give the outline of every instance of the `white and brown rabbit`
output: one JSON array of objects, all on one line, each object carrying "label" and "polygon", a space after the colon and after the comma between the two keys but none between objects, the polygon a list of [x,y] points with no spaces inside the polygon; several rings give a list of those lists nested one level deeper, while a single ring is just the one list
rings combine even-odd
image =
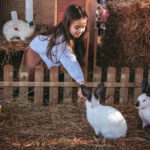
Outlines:
[{"label": "white and brown rabbit", "polygon": [[148,79],[146,78],[144,78],[142,82],[142,94],[139,96],[137,101],[135,105],[138,110],[139,115],[143,123],[142,125],[142,129],[147,129],[145,128],[150,127],[150,85],[148,85]]},{"label": "white and brown rabbit", "polygon": [[99,98],[102,93],[103,87],[104,87],[104,83],[100,83],[96,88],[94,94],[91,94],[87,87],[85,85],[81,85],[81,89],[84,96],[87,97],[86,103],[86,107],[87,119],[90,125],[94,128],[95,134],[97,136],[101,135],[102,136],[107,139],[116,139],[121,137],[125,137],[127,132],[127,124],[125,119],[121,113],[116,109],[110,106],[105,106],[100,104],[99,99]]}]

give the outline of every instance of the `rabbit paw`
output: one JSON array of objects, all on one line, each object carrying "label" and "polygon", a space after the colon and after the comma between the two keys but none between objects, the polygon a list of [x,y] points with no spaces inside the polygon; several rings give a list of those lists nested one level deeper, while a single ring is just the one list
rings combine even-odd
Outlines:
[{"label": "rabbit paw", "polygon": [[145,121],[143,119],[143,122],[142,129],[148,128],[146,127],[149,126],[149,124]]},{"label": "rabbit paw", "polygon": [[150,129],[150,125],[147,125],[142,128],[145,130],[149,130]]},{"label": "rabbit paw", "polygon": [[99,129],[95,128],[94,127],[95,135],[96,136],[98,137],[99,135]]}]

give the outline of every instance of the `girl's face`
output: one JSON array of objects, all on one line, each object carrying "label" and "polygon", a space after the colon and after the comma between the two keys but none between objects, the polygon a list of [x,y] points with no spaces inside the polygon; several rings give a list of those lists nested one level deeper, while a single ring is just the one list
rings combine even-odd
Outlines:
[{"label": "girl's face", "polygon": [[82,19],[75,20],[71,23],[70,28],[70,33],[74,38],[78,38],[82,35],[83,31],[84,33],[87,25],[87,18],[80,18]]}]

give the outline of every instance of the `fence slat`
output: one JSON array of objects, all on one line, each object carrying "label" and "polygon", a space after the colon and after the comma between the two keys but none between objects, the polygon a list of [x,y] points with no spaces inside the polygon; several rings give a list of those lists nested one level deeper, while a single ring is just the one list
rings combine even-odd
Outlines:
[{"label": "fence slat", "polygon": [[[140,83],[141,83],[143,79],[143,68],[136,68],[135,71],[135,81],[133,82]],[[134,104],[136,102],[138,97],[141,93],[142,90],[141,87],[137,87],[139,88],[134,88],[133,101]]]},{"label": "fence slat", "polygon": [[[120,96],[119,103],[122,104],[126,104],[128,101],[128,88],[120,88]],[[129,68],[127,67],[123,67],[121,70],[121,83],[128,83],[129,81]]]},{"label": "fence slat", "polygon": [[[20,69],[19,76],[19,81],[28,81],[28,67],[23,65],[22,65]],[[27,95],[28,91],[28,87],[19,87],[19,97],[22,97],[23,96],[22,100],[27,101],[28,99],[28,93]]]},{"label": "fence slat", "polygon": [[85,51],[86,49],[85,54],[85,67],[82,68],[84,75],[85,81],[87,81],[88,71],[88,64],[89,50],[89,30],[87,33],[87,37],[85,39]]},{"label": "fence slat", "polygon": [[[93,70],[93,82],[101,82],[102,71],[101,67],[97,66],[95,66]],[[92,88],[92,92],[94,92],[95,88]]]},{"label": "fence slat", "polygon": [[[4,82],[9,81],[13,81],[13,66],[11,65],[5,65],[4,68]],[[3,91],[4,93],[4,99],[12,99],[13,97],[13,87],[4,87]]]},{"label": "fence slat", "polygon": [[96,62],[97,58],[96,60],[97,52],[97,42],[98,32],[98,28],[95,28],[94,31],[94,43],[95,41],[94,46],[94,61],[93,66],[96,67]]},{"label": "fence slat", "polygon": [[148,70],[148,82],[150,85],[150,67]]},{"label": "fence slat", "polygon": [[[38,106],[41,106],[43,103],[43,87],[35,87],[34,92],[34,104]],[[44,71],[43,67],[41,66],[36,66],[35,69],[35,82],[42,82],[43,80],[44,74],[43,70]]]},{"label": "fence slat", "polygon": [[[63,102],[67,104],[70,104],[72,101],[72,89],[70,86],[69,88],[67,87],[65,88],[64,89],[63,98]],[[65,71],[64,74],[64,82],[72,82],[72,79],[69,74]]]},{"label": "fence slat", "polygon": [[[49,95],[50,102],[50,105],[53,105],[58,103],[58,87],[51,87],[49,91],[50,95],[49,93],[50,97]],[[58,82],[58,73],[59,75],[58,67],[51,67],[50,72],[50,82]]]},{"label": "fence slat", "polygon": [[[106,88],[106,104],[113,104],[114,102],[114,98],[115,88]],[[115,82],[116,78],[116,68],[112,67],[108,67],[107,76],[107,80],[108,84],[110,82]]]}]

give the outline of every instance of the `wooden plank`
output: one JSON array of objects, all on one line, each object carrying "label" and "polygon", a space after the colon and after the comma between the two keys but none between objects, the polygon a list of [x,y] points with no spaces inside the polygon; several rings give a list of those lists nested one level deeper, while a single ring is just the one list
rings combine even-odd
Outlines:
[{"label": "wooden plank", "polygon": [[95,40],[94,42],[95,38],[94,39],[95,35],[95,32],[94,32],[96,25],[96,2],[97,4],[96,0],[86,0],[86,10],[88,17],[88,21],[89,25],[88,23],[89,33],[89,38],[90,36],[89,42],[89,46],[90,52],[89,50],[89,55],[93,57],[94,50],[94,46]]},{"label": "wooden plank", "polygon": [[[41,106],[43,103],[43,87],[35,87],[34,92],[34,104],[38,106]],[[36,66],[35,69],[35,82],[42,82],[43,80],[44,74],[44,70],[42,66]]]},{"label": "wooden plank", "polygon": [[150,85],[150,67],[148,70],[148,82]]},{"label": "wooden plank", "polygon": [[[97,83],[101,82],[102,72],[102,71],[101,67],[97,66],[95,66],[93,70],[93,82],[99,82]],[[95,88],[94,89],[93,87],[92,92],[94,92]]]},{"label": "wooden plank", "polygon": [[[11,65],[5,65],[4,68],[4,82],[9,81],[13,81],[13,66]],[[5,100],[9,99],[13,99],[13,87],[7,86],[6,87],[5,86],[3,90],[4,94],[4,98]]]},{"label": "wooden plank", "polygon": [[85,47],[86,51],[85,52],[85,67],[83,69],[84,77],[85,81],[87,81],[88,71],[88,64],[89,50],[89,32],[87,32],[87,36],[85,40]]},{"label": "wooden plank", "polygon": [[[7,87],[5,86],[14,87],[22,86],[25,87],[79,87],[79,85],[75,82],[18,82],[12,81],[14,82],[8,81],[10,82],[6,81],[2,81],[1,83],[0,81],[0,87]],[[128,88],[126,87],[134,87],[132,88],[138,87],[136,88],[141,87],[141,83],[117,83],[111,82],[107,83],[109,82],[104,82],[104,84],[106,88],[124,87]],[[85,85],[88,87],[98,87],[96,86],[100,83],[98,82],[85,82]]]},{"label": "wooden plank", "polygon": [[[23,65],[22,65],[20,69],[19,76],[19,81],[26,81],[24,82],[28,81],[28,67]],[[22,97],[22,100],[27,101],[28,101],[28,87],[19,87],[19,97]]]},{"label": "wooden plank", "polygon": [[55,0],[42,0],[44,1],[38,0],[34,0],[34,11],[36,14],[36,16],[35,21],[36,25],[47,25],[54,24],[55,14],[54,15],[55,11],[55,2],[56,4]]},{"label": "wooden plank", "polygon": [[[114,102],[114,98],[115,88],[108,87],[107,89],[106,87],[106,103],[109,104],[113,104]],[[111,82],[115,82],[116,78],[116,68],[112,67],[108,67],[107,77],[107,81],[108,83]]]},{"label": "wooden plank", "polygon": [[[120,88],[120,94],[119,103],[122,104],[127,104],[128,100],[128,88]],[[121,83],[128,83],[129,81],[129,68],[127,67],[123,67],[121,70]]]},{"label": "wooden plank", "polygon": [[[50,93],[49,97],[50,101],[50,105],[54,105],[58,103],[58,87],[51,87],[49,91]],[[50,80],[51,84],[53,82],[58,82],[58,73],[59,75],[58,67],[51,67],[50,72]]]},{"label": "wooden plank", "polygon": [[58,8],[58,4],[57,0],[54,0],[54,6],[55,4],[54,11],[54,25],[57,25],[57,16]]},{"label": "wooden plank", "polygon": [[[143,79],[143,68],[136,68],[135,71],[135,78],[134,82],[136,83],[140,83],[140,85]],[[135,88],[134,89],[133,102],[134,104],[136,102],[138,97],[141,93],[142,91],[141,87],[137,87]]]},{"label": "wooden plank", "polygon": [[[63,102],[67,104],[71,104],[72,102],[72,88],[71,87],[68,87],[64,88]],[[70,75],[65,71],[64,74],[64,82],[72,82],[72,79]]]},{"label": "wooden plank", "polygon": [[94,33],[95,34],[94,39],[94,67],[96,67],[96,64],[97,60],[96,62],[97,57],[96,59],[97,55],[97,42],[98,32],[98,28],[95,28]]}]

